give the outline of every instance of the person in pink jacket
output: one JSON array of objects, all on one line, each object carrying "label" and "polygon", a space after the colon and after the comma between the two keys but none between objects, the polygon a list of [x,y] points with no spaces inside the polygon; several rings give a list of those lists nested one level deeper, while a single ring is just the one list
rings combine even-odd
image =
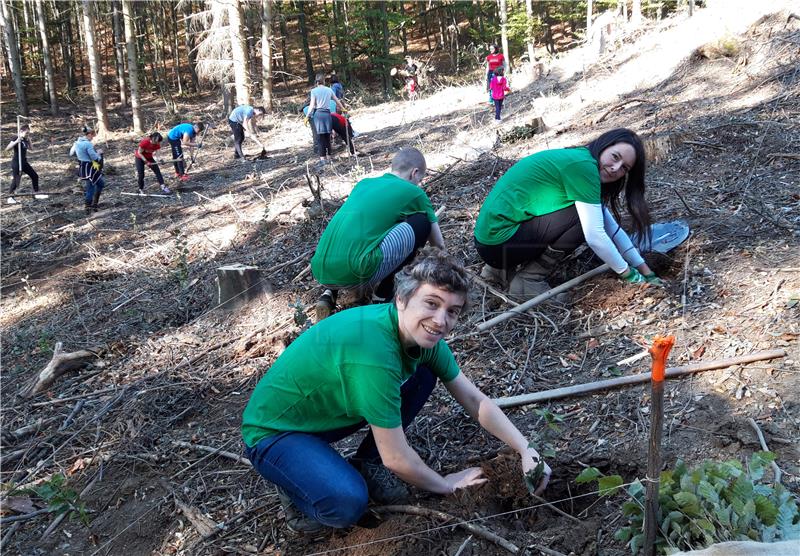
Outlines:
[{"label": "person in pink jacket", "polygon": [[501,121],[501,112],[504,98],[506,93],[510,91],[507,80],[504,75],[504,70],[502,66],[494,69],[494,74],[490,82],[490,90],[495,109],[495,121]]}]

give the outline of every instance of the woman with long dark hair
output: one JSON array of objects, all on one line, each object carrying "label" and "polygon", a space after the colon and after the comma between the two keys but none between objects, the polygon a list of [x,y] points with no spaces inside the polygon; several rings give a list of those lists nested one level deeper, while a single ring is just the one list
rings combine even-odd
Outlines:
[{"label": "woman with long dark hair", "polygon": [[509,283],[508,291],[514,297],[527,299],[551,288],[546,280],[558,262],[584,242],[624,280],[633,283],[641,282],[662,283],[646,263],[626,232],[620,227],[620,197],[624,190],[626,208],[631,217],[633,230],[645,241],[649,241],[650,218],[645,196],[646,155],[639,135],[628,129],[619,128],[606,132],[583,147],[541,151],[520,160],[500,178],[483,204],[474,231],[477,251],[486,264],[482,277],[503,282],[507,272],[513,272],[520,267]]}]

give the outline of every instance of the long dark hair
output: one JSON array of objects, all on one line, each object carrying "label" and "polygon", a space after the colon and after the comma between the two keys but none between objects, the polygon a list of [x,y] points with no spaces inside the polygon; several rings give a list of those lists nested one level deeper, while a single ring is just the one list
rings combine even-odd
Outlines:
[{"label": "long dark hair", "polygon": [[614,182],[601,184],[601,202],[610,208],[615,218],[620,222],[619,203],[620,193],[625,190],[626,207],[633,220],[633,227],[639,238],[644,240],[644,245],[649,244],[650,238],[650,219],[649,208],[645,199],[645,184],[646,154],[641,138],[634,132],[626,128],[617,128],[604,133],[586,145],[592,155],[599,164],[600,154],[607,148],[618,143],[625,143],[630,145],[635,149],[636,157],[634,165],[623,177]]}]

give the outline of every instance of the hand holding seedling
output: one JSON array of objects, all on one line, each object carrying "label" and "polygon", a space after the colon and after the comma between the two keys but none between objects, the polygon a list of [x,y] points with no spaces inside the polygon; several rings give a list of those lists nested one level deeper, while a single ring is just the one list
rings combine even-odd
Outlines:
[{"label": "hand holding seedling", "polygon": [[456,490],[482,484],[489,480],[483,476],[483,470],[479,467],[471,467],[456,473],[449,474],[443,477],[451,488],[451,493],[454,493]]},{"label": "hand holding seedling", "polygon": [[523,473],[528,490],[534,495],[538,496],[545,490],[549,482],[552,472],[551,468],[547,465],[530,443],[527,448],[521,455]]}]

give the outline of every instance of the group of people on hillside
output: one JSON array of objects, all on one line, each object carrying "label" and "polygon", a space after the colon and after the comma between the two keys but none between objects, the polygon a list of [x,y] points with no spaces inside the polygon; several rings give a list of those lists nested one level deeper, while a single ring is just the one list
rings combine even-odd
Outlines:
[{"label": "group of people on hillside", "polygon": [[[403,504],[409,496],[407,485],[444,496],[485,482],[480,468],[471,467],[443,474],[431,469],[409,444],[404,432],[421,410],[438,381],[483,428],[518,453],[521,473],[542,470],[537,494],[547,486],[552,470],[503,412],[462,373],[445,339],[468,304],[470,276],[461,263],[448,254],[431,200],[420,186],[428,167],[419,150],[405,147],[394,156],[389,173],[359,181],[323,232],[311,261],[312,274],[324,290],[317,306],[317,323],[303,333],[281,354],[255,387],[243,415],[242,432],[247,457],[263,477],[275,485],[291,531],[314,534],[325,528],[344,528],[360,522],[370,500],[380,504]],[[661,284],[619,222],[619,197],[622,193],[636,233],[649,240],[650,218],[645,196],[645,153],[638,134],[624,128],[608,131],[586,145],[538,152],[521,159],[499,179],[480,209],[472,240],[485,265],[480,275],[506,287],[510,296],[520,301],[549,289],[548,277],[557,264],[584,242],[627,283]],[[366,434],[353,455],[346,459],[330,445],[366,428]],[[367,304],[336,312],[338,290],[359,290]]]}]

